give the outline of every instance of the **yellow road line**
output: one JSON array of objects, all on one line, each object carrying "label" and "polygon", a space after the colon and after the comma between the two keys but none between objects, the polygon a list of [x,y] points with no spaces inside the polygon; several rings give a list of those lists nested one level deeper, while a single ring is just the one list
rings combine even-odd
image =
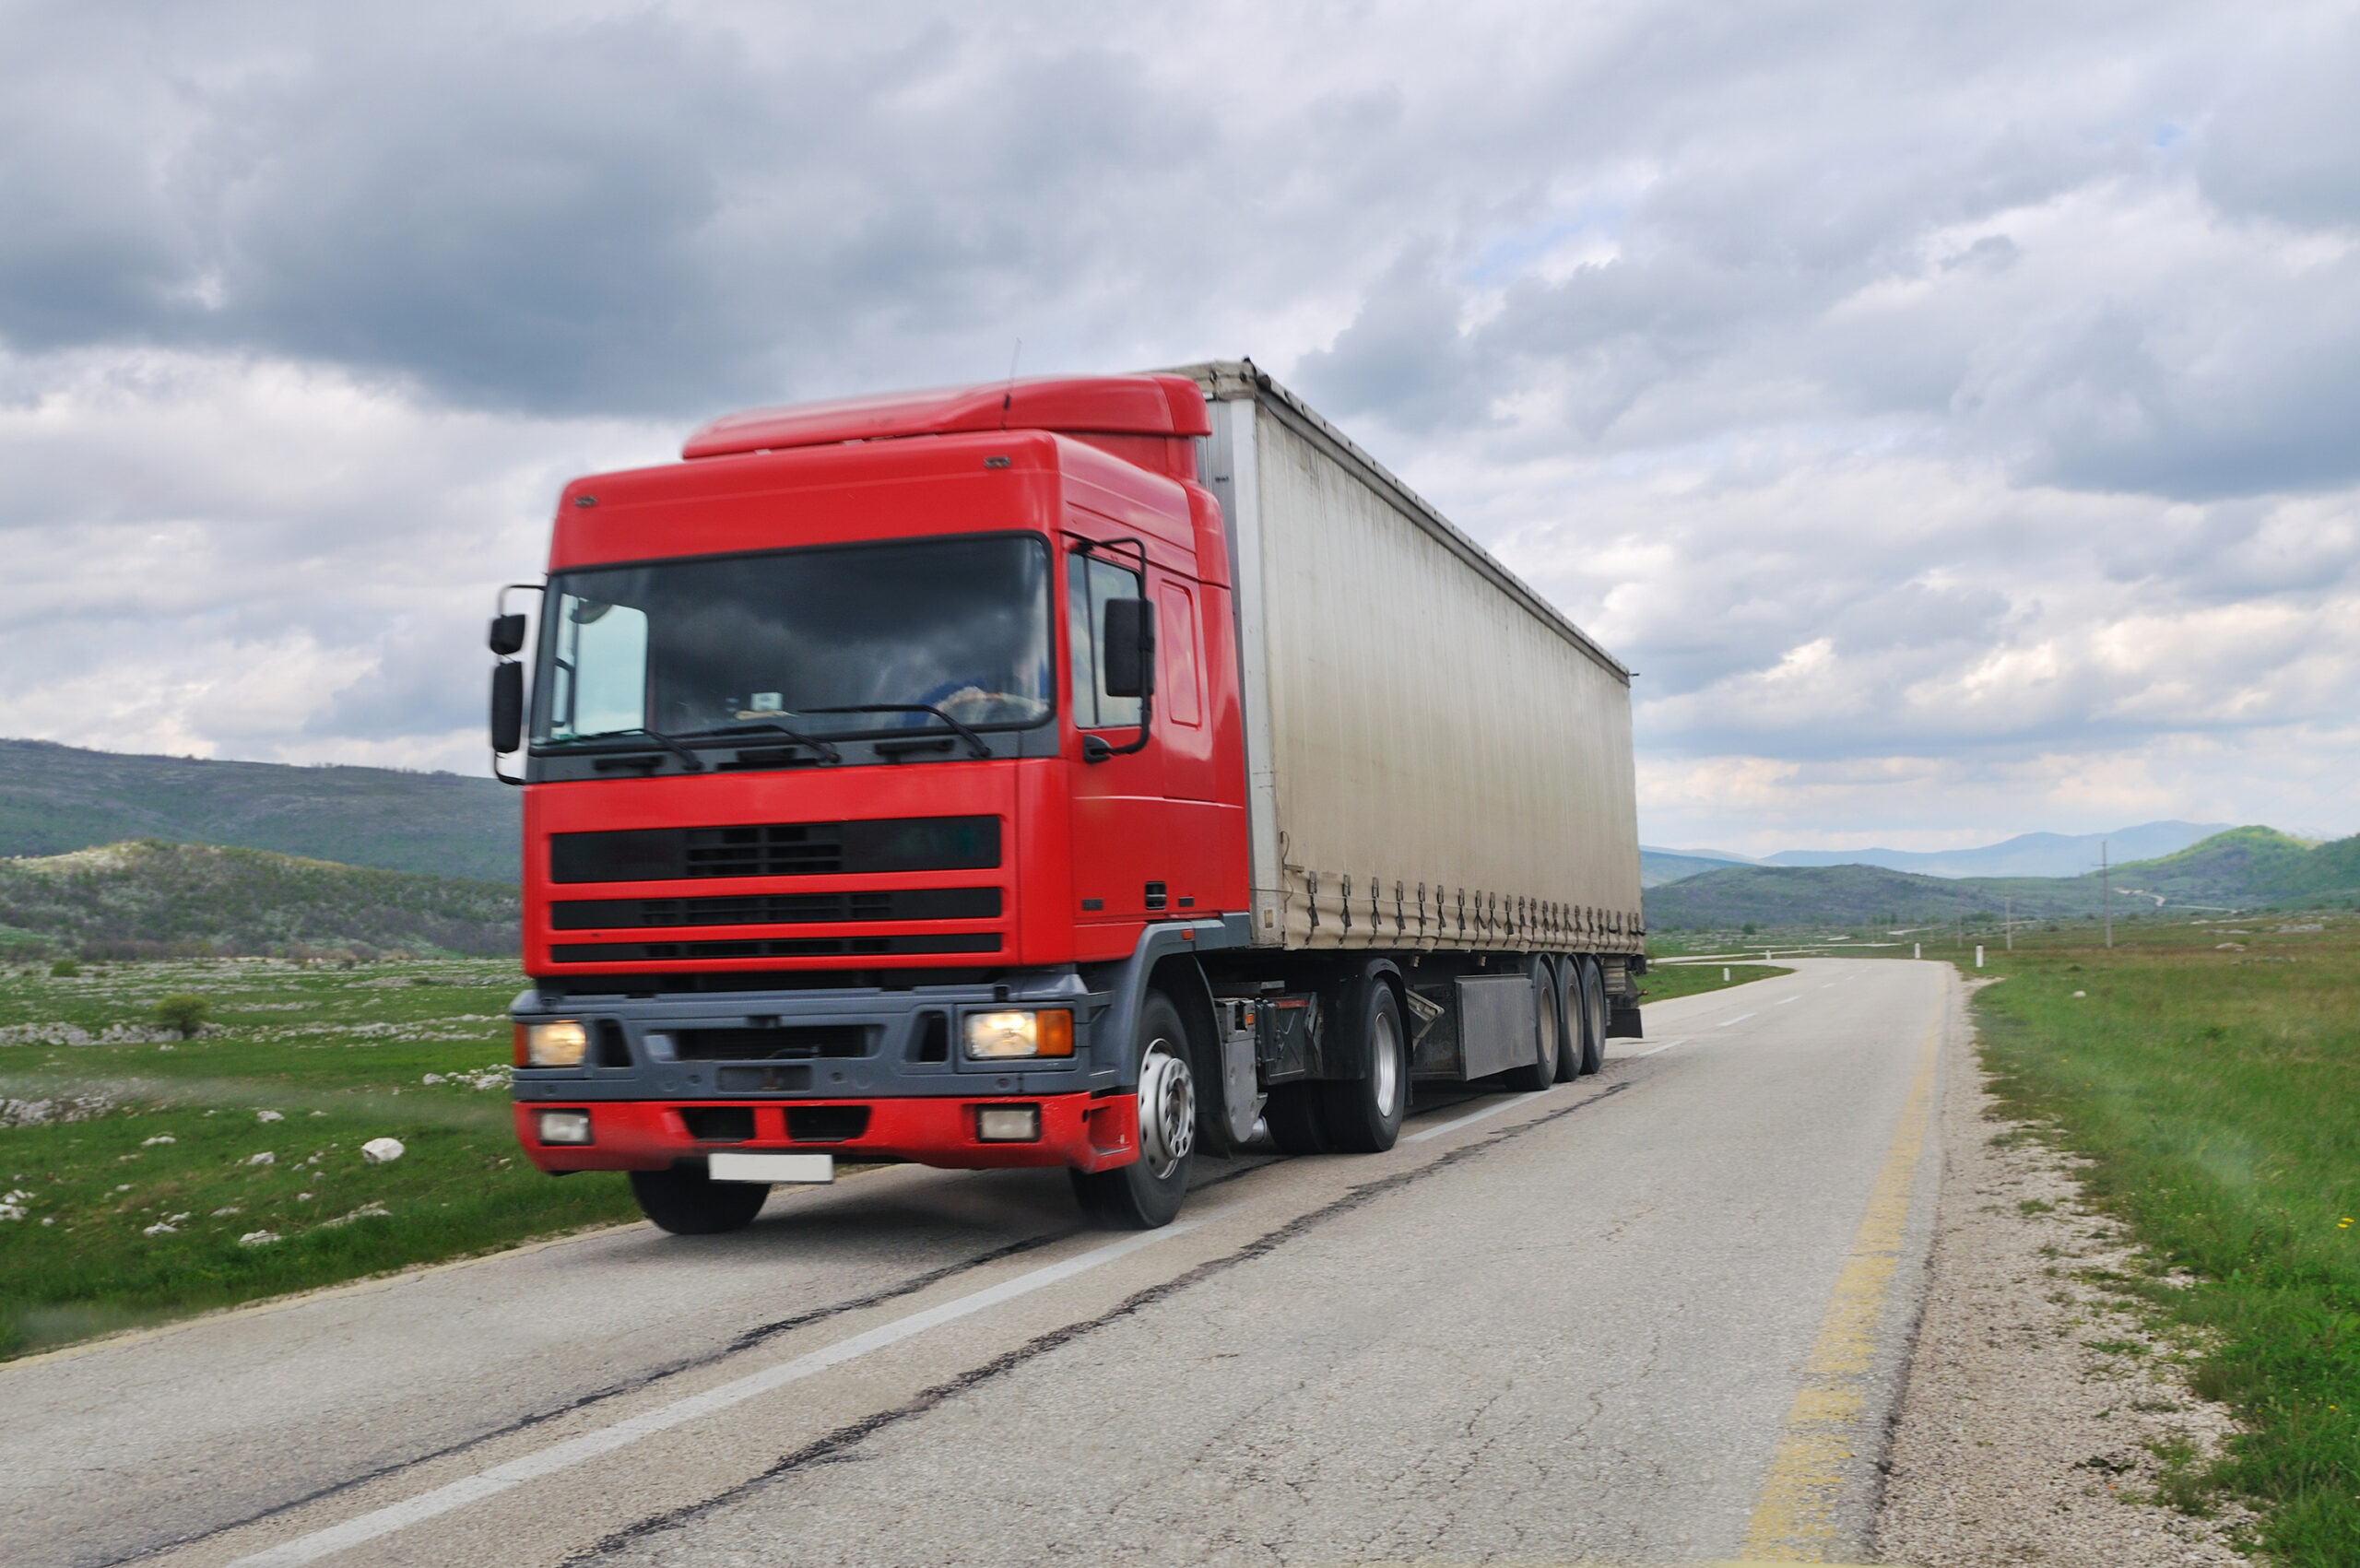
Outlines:
[{"label": "yellow road line", "polygon": [[1862,1220],[1845,1260],[1772,1462],[1751,1515],[1742,1550],[1743,1560],[1754,1562],[1825,1562],[1836,1545],[1837,1515],[1847,1462],[1855,1457],[1866,1400],[1866,1379],[1875,1359],[1877,1328],[1890,1296],[1930,1115],[1941,1026],[1950,1000],[1948,987],[1919,1046],[1918,1068]]}]

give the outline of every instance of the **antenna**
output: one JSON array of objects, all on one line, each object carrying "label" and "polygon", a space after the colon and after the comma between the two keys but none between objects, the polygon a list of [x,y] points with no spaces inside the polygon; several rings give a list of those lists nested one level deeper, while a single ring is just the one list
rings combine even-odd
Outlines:
[{"label": "antenna", "polygon": [[1012,406],[1013,383],[1016,377],[1018,361],[1021,356],[1021,336],[1015,339],[1003,398],[1001,430],[1006,430]]}]

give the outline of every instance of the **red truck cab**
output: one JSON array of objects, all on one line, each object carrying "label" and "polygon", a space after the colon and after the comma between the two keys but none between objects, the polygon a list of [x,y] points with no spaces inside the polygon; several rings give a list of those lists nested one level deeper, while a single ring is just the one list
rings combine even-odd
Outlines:
[{"label": "red truck cab", "polygon": [[[518,662],[495,672],[495,749],[523,755],[525,993],[515,1003],[517,1136],[544,1171],[627,1170],[650,1216],[674,1231],[730,1230],[759,1209],[767,1179],[829,1169],[834,1157],[962,1167],[1066,1166],[1089,1206],[1127,1223],[1158,1223],[1176,1209],[1205,1098],[1221,1091],[1186,1042],[1216,1028],[1205,985],[1157,984],[1158,966],[1246,941],[1247,848],[1228,540],[1196,466],[1208,407],[1193,381],[1162,375],[1053,379],[737,414],[699,430],[677,465],[592,476],[567,485],[558,505],[526,709]],[[495,621],[495,651],[520,651],[521,622]]]}]

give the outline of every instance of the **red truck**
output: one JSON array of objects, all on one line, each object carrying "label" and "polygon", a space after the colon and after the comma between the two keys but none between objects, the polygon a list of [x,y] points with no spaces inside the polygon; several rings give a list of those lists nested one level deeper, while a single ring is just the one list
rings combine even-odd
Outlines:
[{"label": "red truck", "polygon": [[502,604],[493,623],[492,744],[525,790],[525,992],[514,1003],[516,1132],[544,1171],[625,1170],[648,1217],[678,1233],[748,1224],[773,1182],[830,1180],[837,1157],[956,1167],[1065,1167],[1084,1209],[1113,1225],[1159,1226],[1179,1211],[1196,1150],[1374,1151],[1392,1146],[1414,1085],[1484,1081],[1531,1091],[1598,1067],[1606,1037],[1636,1032],[1643,937],[1627,670],[1442,516],[1249,361],[1165,373],[1041,379],[739,413],[699,430],[677,464],[576,479],[559,501],[543,599],[526,700],[527,616]]}]

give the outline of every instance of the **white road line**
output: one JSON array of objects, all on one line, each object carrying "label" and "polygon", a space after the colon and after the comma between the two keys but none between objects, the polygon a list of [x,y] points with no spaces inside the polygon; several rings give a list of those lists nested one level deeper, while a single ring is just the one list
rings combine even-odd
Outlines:
[{"label": "white road line", "polygon": [[1684,1037],[1661,1043],[1647,1050],[1634,1054],[1626,1059],[1639,1059],[1682,1043],[1686,1043],[1688,1040]]},{"label": "white road line", "polygon": [[1728,1027],[1753,1017],[1755,1014],[1749,1012],[1724,1020],[1714,1027]]},{"label": "white road line", "polygon": [[238,1560],[230,1568],[280,1568],[307,1563],[402,1529],[618,1449],[653,1434],[718,1411],[954,1321],[1057,1283],[1210,1222],[1218,1211],[1098,1247],[697,1394],[682,1398],[405,1500]]},{"label": "white road line", "polygon": [[1800,994],[1780,999],[1772,1005],[1785,1005],[1800,999]]},{"label": "white road line", "polygon": [[1484,1108],[1439,1126],[1417,1132],[1404,1141],[1414,1143],[1427,1140],[1537,1098],[1549,1091],[1543,1091],[1515,1095],[1497,1102]]}]

